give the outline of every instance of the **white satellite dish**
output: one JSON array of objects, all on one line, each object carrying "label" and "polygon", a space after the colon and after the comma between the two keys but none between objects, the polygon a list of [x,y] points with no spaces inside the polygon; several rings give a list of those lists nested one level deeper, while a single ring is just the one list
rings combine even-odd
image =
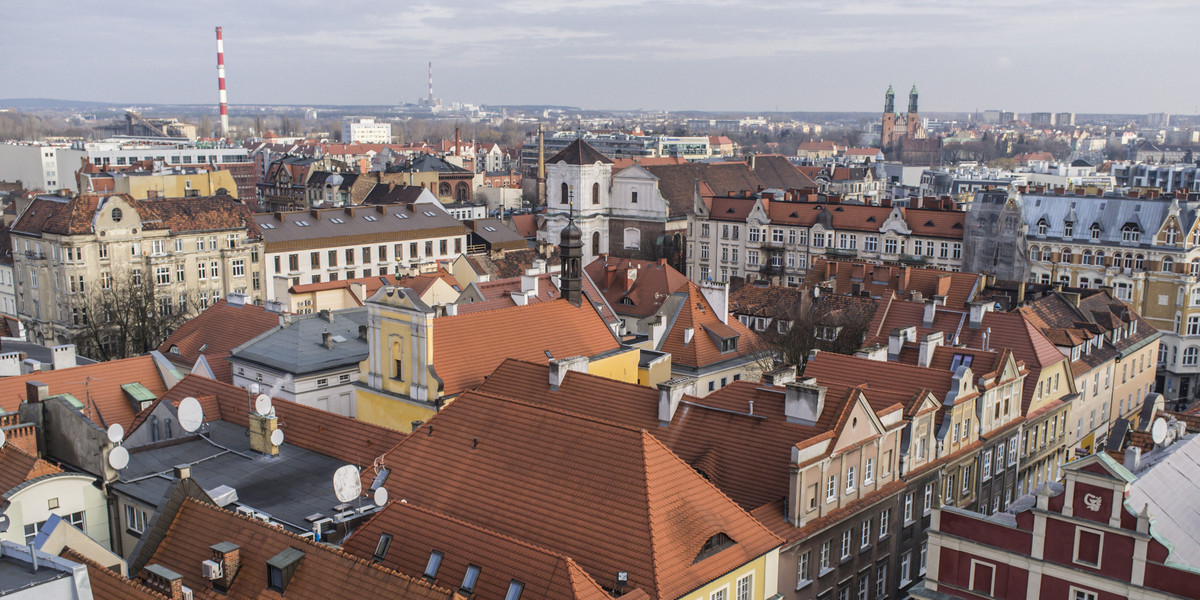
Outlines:
[{"label": "white satellite dish", "polygon": [[1155,444],[1158,445],[1165,443],[1168,431],[1167,423],[1160,417],[1153,422],[1151,429],[1152,439]]},{"label": "white satellite dish", "polygon": [[1,449],[4,445],[6,441],[6,435],[4,431],[5,430],[0,429],[0,447]]},{"label": "white satellite dish", "polygon": [[202,407],[197,399],[189,396],[184,398],[179,404],[177,417],[180,425],[187,433],[192,433],[199,429],[203,423],[204,416]]},{"label": "white satellite dish", "polygon": [[346,465],[339,468],[335,473],[333,479],[334,490],[337,498],[340,502],[349,502],[357,498],[361,495],[361,483],[359,471],[354,465]]},{"label": "white satellite dish", "polygon": [[251,394],[257,395],[260,391],[260,387],[258,383],[254,382],[249,385],[248,390]]},{"label": "white satellite dish", "polygon": [[280,446],[283,444],[285,436],[283,430],[276,429],[271,433],[270,437],[270,441],[272,445],[276,446]]},{"label": "white satellite dish", "polygon": [[271,414],[273,408],[271,398],[266,394],[259,394],[255,400],[255,410],[260,415],[267,416]]},{"label": "white satellite dish", "polygon": [[107,430],[107,436],[110,442],[117,444],[121,443],[123,441],[124,431],[123,426],[118,423],[113,423]]},{"label": "white satellite dish", "polygon": [[129,452],[122,446],[116,446],[110,451],[108,459],[110,466],[117,470],[121,470],[128,466],[129,460]]},{"label": "white satellite dish", "polygon": [[381,507],[387,504],[388,498],[388,492],[386,488],[379,487],[375,490],[373,498],[376,505]]}]

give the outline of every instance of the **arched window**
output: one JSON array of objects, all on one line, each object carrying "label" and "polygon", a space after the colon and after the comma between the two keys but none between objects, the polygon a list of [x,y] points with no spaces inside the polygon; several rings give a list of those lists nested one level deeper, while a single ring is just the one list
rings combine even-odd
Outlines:
[{"label": "arched window", "polygon": [[640,249],[641,234],[640,230],[636,228],[630,227],[624,229],[624,248],[629,249]]},{"label": "arched window", "polygon": [[451,185],[447,182],[440,182],[438,189],[438,195],[441,196],[446,197],[451,195],[452,191]]},{"label": "arched window", "polygon": [[1200,349],[1195,346],[1190,346],[1183,352],[1183,366],[1196,366],[1199,358],[1200,358]]},{"label": "arched window", "polygon": [[1039,247],[1035,246],[1030,248],[1030,260],[1036,262],[1041,261],[1041,251]]},{"label": "arched window", "polygon": [[1174,262],[1172,258],[1168,256],[1169,257],[1164,257],[1161,263],[1161,270],[1168,273],[1174,271]]},{"label": "arched window", "polygon": [[1070,221],[1066,221],[1064,224],[1064,238],[1070,238],[1073,236],[1074,228],[1074,222]]},{"label": "arched window", "polygon": [[592,187],[592,204],[596,205],[600,204],[600,187],[599,183],[594,183]]},{"label": "arched window", "polygon": [[1124,256],[1124,268],[1129,269],[1133,268],[1134,258],[1132,253],[1126,253]]},{"label": "arched window", "polygon": [[1060,257],[1060,263],[1071,263],[1072,253],[1070,248],[1065,247],[1061,250]]},{"label": "arched window", "polygon": [[600,254],[600,232],[594,232],[592,236],[592,256],[595,257]]},{"label": "arched window", "polygon": [[570,190],[568,184],[564,181],[561,186],[560,199],[560,204],[568,204],[570,199]]},{"label": "arched window", "polygon": [[1085,265],[1093,265],[1093,256],[1091,250],[1085,250],[1082,254],[1082,258],[1081,262]]},{"label": "arched window", "polygon": [[1098,266],[1106,266],[1105,255],[1104,251],[1097,251],[1095,254],[1095,264]]},{"label": "arched window", "polygon": [[1129,224],[1122,227],[1122,242],[1140,242],[1140,229],[1135,225]]},{"label": "arched window", "polygon": [[1048,231],[1048,224],[1045,219],[1041,219],[1037,224],[1037,235],[1042,236],[1046,236]]},{"label": "arched window", "polygon": [[1138,253],[1135,257],[1134,268],[1137,269],[1144,269],[1144,255]]},{"label": "arched window", "polygon": [[455,195],[455,199],[459,202],[466,202],[470,201],[470,186],[465,182],[459,182],[456,184]]},{"label": "arched window", "polygon": [[1189,273],[1193,276],[1200,276],[1200,259],[1193,259],[1190,264],[1190,269]]},{"label": "arched window", "polygon": [[1100,239],[1102,231],[1101,227],[1097,224],[1093,224],[1090,228],[1089,233],[1090,239],[1094,241]]}]

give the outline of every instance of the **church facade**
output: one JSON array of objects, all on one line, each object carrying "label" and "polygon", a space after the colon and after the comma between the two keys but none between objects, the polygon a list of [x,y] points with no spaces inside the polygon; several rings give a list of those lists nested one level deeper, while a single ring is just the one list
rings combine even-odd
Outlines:
[{"label": "church facade", "polygon": [[895,92],[890,84],[885,96],[885,102],[881,126],[880,147],[888,159],[914,165],[932,165],[938,156],[938,140],[928,138],[926,131],[921,122],[918,106],[918,93],[915,83],[910,92],[907,112],[903,114],[897,113],[895,109]]}]

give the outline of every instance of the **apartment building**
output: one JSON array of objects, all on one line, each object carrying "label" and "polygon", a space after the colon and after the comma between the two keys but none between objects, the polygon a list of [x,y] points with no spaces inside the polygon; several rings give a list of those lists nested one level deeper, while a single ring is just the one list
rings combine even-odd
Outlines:
[{"label": "apartment building", "polygon": [[24,189],[37,191],[52,192],[62,189],[79,190],[73,174],[86,154],[83,150],[59,144],[27,143],[0,143],[0,181],[13,183],[20,182]]},{"label": "apartment building", "polygon": [[962,269],[964,212],[937,208],[914,208],[844,204],[831,197],[828,202],[817,202],[818,195],[791,190],[779,197],[769,192],[714,198],[710,207],[698,203],[689,227],[688,276],[693,279],[727,281],[734,277],[743,277],[750,281],[765,280],[782,285],[797,285],[818,258],[855,258],[884,262],[933,267],[956,271]]},{"label": "apartment building", "polygon": [[[253,217],[262,233],[264,258],[262,277],[272,281],[280,277],[289,280],[289,286],[391,274],[412,267],[432,267],[436,261],[455,257],[466,251],[469,229],[450,215],[431,193],[423,190],[418,199],[404,204],[377,205],[260,214]],[[268,300],[275,300],[275,285],[270,285],[266,292]]]},{"label": "apartment building", "polygon": [[1027,189],[1014,198],[1022,209],[1031,281],[1089,289],[1112,287],[1112,295],[1163,333],[1157,359],[1158,371],[1155,387],[1171,404],[1190,405],[1197,396],[1197,378],[1200,374],[1200,221],[1196,217],[1200,196],[1180,192],[1164,198],[1156,193],[1090,196]]},{"label": "apartment building", "polygon": [[259,276],[262,245],[254,219],[245,205],[226,197],[198,197],[146,200],[136,200],[124,195],[44,195],[35,197],[11,225],[18,314],[33,342],[52,344],[68,344],[99,315],[87,314],[87,295],[123,288],[139,289],[152,284],[156,308],[164,314],[198,312],[234,291],[262,302],[262,283]]}]

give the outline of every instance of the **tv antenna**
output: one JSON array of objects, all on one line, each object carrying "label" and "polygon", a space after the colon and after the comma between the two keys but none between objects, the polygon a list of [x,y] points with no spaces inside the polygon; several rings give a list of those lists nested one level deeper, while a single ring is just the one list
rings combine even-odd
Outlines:
[{"label": "tv antenna", "polygon": [[204,419],[203,409],[199,402],[196,398],[190,396],[184,398],[179,405],[177,414],[177,418],[181,427],[188,433],[194,433],[203,425]]},{"label": "tv antenna", "polygon": [[90,396],[90,382],[94,380],[97,381],[105,381],[101,378],[96,378],[89,375],[82,381],[70,381],[66,383],[80,384],[85,387],[85,405],[88,418],[95,422],[98,417],[99,423],[103,428],[108,426],[99,410]]}]

